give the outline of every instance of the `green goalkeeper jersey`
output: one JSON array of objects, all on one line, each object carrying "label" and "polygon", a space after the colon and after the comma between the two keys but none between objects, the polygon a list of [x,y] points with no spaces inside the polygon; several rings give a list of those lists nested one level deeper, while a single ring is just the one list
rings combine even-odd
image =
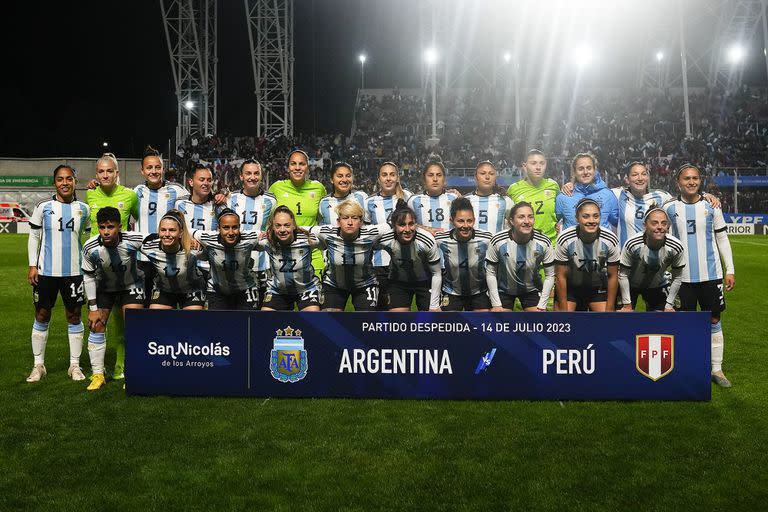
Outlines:
[{"label": "green goalkeeper jersey", "polygon": [[523,201],[531,203],[533,207],[535,218],[535,222],[534,227],[540,231],[554,243],[557,236],[556,226],[557,222],[555,211],[555,199],[560,189],[559,185],[553,180],[549,178],[543,178],[536,187],[525,180],[520,180],[510,186],[507,193],[515,204]]},{"label": "green goalkeeper jersey", "polygon": [[90,208],[91,236],[95,236],[99,233],[96,218],[98,210],[105,207],[114,207],[120,211],[121,219],[121,226],[123,231],[128,231],[128,222],[132,214],[137,219],[138,217],[138,200],[135,191],[121,185],[117,185],[111,193],[107,194],[99,187],[86,191],[86,201]]},{"label": "green goalkeeper jersey", "polygon": [[285,205],[295,214],[297,226],[310,227],[317,225],[317,220],[320,201],[326,194],[324,186],[318,181],[306,179],[301,187],[295,187],[291,181],[287,179],[273,183],[268,190],[277,198],[277,206],[281,205]]}]

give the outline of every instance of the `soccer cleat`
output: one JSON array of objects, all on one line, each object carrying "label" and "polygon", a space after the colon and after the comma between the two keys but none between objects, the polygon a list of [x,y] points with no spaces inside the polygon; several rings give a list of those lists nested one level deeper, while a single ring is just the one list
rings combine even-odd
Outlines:
[{"label": "soccer cleat", "polygon": [[37,382],[41,380],[47,374],[47,370],[43,364],[39,364],[34,366],[30,374],[26,379],[27,382]]},{"label": "soccer cleat", "polygon": [[124,379],[124,368],[121,366],[116,365],[114,369],[114,371],[112,377],[113,380],[120,380]]},{"label": "soccer cleat", "polygon": [[71,365],[68,369],[68,376],[70,376],[73,381],[80,381],[85,380],[85,376],[81,368],[77,365]]},{"label": "soccer cleat", "polygon": [[105,378],[103,373],[97,373],[92,376],[91,382],[87,388],[87,390],[91,391],[99,389],[106,384]]},{"label": "soccer cleat", "polygon": [[732,387],[732,385],[728,378],[724,374],[722,371],[712,373],[712,381],[719,386],[724,388],[728,388]]}]

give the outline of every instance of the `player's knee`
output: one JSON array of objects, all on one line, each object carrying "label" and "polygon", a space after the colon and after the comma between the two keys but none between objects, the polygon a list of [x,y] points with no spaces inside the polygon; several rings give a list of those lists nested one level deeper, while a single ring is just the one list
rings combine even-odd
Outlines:
[{"label": "player's knee", "polygon": [[35,320],[42,323],[48,323],[51,318],[51,310],[44,308],[40,308],[36,310],[35,316]]},{"label": "player's knee", "polygon": [[66,318],[68,324],[79,324],[81,321],[81,309],[76,309],[74,310],[65,310],[65,314]]}]

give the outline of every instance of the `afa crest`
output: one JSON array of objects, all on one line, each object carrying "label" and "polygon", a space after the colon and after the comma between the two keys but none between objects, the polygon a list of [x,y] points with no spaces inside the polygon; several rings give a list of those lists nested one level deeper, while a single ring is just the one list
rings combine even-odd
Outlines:
[{"label": "afa crest", "polygon": [[308,362],[307,353],[304,347],[304,341],[301,335],[301,330],[294,330],[289,326],[284,329],[277,329],[270,360],[270,369],[273,377],[281,382],[296,382],[303,379],[306,375],[308,370]]},{"label": "afa crest", "polygon": [[674,367],[674,336],[662,334],[644,334],[636,336],[636,368],[643,375],[651,380],[656,381],[670,373]]}]

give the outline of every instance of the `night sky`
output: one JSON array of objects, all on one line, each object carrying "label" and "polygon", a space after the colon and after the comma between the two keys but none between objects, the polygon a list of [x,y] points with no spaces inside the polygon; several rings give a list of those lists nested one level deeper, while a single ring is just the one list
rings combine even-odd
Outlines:
[{"label": "night sky", "polygon": [[[3,50],[2,111],[0,118],[0,156],[96,156],[102,152],[101,141],[109,141],[111,150],[121,157],[138,157],[146,143],[165,150],[176,123],[175,95],[160,11],[157,1],[121,2],[80,1],[47,3],[17,2],[4,4],[0,35]],[[419,87],[420,46],[418,11],[413,0],[295,0],[295,132],[348,132],[360,75],[359,52],[364,51],[369,55],[366,70],[366,87]],[[219,0],[219,131],[237,135],[256,134],[255,105],[247,30],[242,0]],[[458,1],[455,19],[465,37],[459,44],[486,63],[490,46],[505,47],[552,31],[551,11],[540,9],[510,22],[492,4]],[[567,29],[577,34],[582,27],[614,48],[628,48],[639,39],[622,23],[598,26],[579,23]],[[611,63],[613,73],[601,73],[592,84],[624,85],[618,76],[633,80],[634,69],[620,50]],[[765,82],[765,65],[758,50],[751,53],[757,82]],[[548,78],[535,75],[539,56],[531,50],[524,72],[542,82]],[[629,2],[640,7],[648,2]]]}]

